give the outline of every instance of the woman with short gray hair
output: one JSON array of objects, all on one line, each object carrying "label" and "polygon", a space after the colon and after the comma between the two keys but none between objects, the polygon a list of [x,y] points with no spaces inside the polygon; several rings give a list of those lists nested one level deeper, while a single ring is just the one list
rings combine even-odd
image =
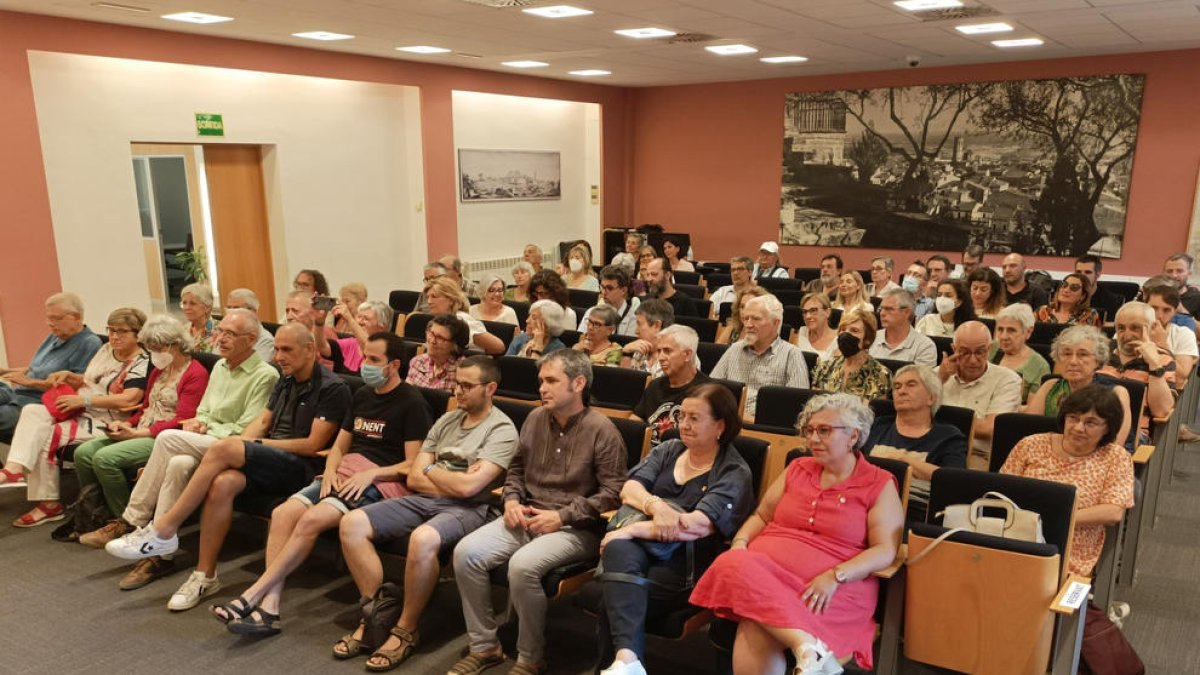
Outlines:
[{"label": "woman with short gray hair", "polygon": [[552,300],[538,300],[531,305],[525,331],[514,338],[507,351],[506,355],[515,355],[530,358],[539,358],[544,355],[566,347],[559,337],[564,330],[565,313],[561,305]]},{"label": "woman with short gray hair", "polygon": [[[125,472],[148,462],[157,435],[166,430],[181,428],[182,421],[194,417],[208,382],[208,370],[191,356],[191,338],[187,327],[175,318],[165,315],[151,316],[138,335],[140,343],[148,350],[154,368],[150,374],[140,410],[127,420],[109,423],[105,436],[87,441],[76,450],[74,460],[84,502],[95,507],[93,512],[106,512],[107,518],[94,518],[87,522],[76,519],[74,525],[84,527],[83,531],[77,531],[80,543],[95,548],[103,548],[107,542],[134,530],[133,526],[121,519],[131,496]],[[90,532],[107,519],[108,523]],[[105,508],[99,509],[101,498]]]},{"label": "woman with short gray hair", "polygon": [[620,364],[623,355],[622,346],[611,341],[611,337],[616,328],[619,317],[614,309],[609,305],[601,304],[589,311],[585,320],[586,330],[575,345],[574,349],[585,353],[593,366],[616,366]]},{"label": "woman with short gray hair", "polygon": [[192,283],[183,288],[180,295],[181,299],[180,304],[185,319],[188,324],[193,342],[197,351],[216,352],[216,340],[215,336],[216,324],[212,317],[212,311],[214,304],[214,296],[211,287],[202,283]]},{"label": "woman with short gray hair", "polygon": [[508,323],[516,326],[519,322],[514,309],[504,304],[506,289],[504,281],[497,275],[493,273],[484,276],[478,288],[481,296],[479,303],[471,305],[468,312],[471,317],[478,320]]},{"label": "woman with short gray hair", "polygon": [[1027,401],[1031,394],[1039,389],[1045,376],[1050,374],[1051,370],[1048,362],[1035,350],[1029,347],[1026,342],[1032,333],[1035,320],[1031,307],[1024,303],[1016,303],[1003,308],[996,316],[995,334],[996,346],[991,356],[991,363],[1009,368],[1023,378],[1022,401]]},{"label": "woman with short gray hair", "polygon": [[1075,325],[1065,330],[1056,337],[1051,347],[1052,358],[1057,368],[1056,376],[1043,382],[1038,390],[1030,396],[1022,412],[1058,418],[1062,401],[1072,393],[1092,384],[1096,384],[1112,390],[1120,401],[1125,412],[1124,421],[1116,438],[1119,444],[1125,444],[1132,423],[1131,406],[1128,390],[1113,378],[1098,371],[1108,362],[1110,354],[1109,342],[1100,330],[1090,325]]}]

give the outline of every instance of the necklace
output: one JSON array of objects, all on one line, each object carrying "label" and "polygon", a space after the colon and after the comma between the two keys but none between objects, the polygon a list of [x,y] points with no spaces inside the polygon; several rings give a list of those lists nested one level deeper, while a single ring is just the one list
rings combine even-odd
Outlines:
[{"label": "necklace", "polygon": [[712,464],[711,460],[707,465],[698,466],[692,462],[692,453],[689,451],[685,459],[686,466],[693,472],[703,472],[711,469]]}]

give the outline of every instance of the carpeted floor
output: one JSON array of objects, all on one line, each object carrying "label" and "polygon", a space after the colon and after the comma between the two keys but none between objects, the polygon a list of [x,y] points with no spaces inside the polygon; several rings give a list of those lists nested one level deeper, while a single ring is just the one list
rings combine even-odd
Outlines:
[{"label": "carpeted floor", "polygon": [[[330,657],[331,645],[357,622],[356,592],[348,575],[335,566],[333,541],[320,543],[316,554],[294,575],[283,599],[283,635],[258,641],[231,636],[207,611],[207,603],[185,613],[170,613],[165,606],[168,597],[186,577],[185,571],[136,591],[122,592],[115,586],[130,565],[98,551],[50,540],[50,525],[21,531],[6,524],[28,507],[22,490],[1,490],[0,501],[0,673],[52,674],[77,673],[313,673],[362,672],[364,659],[338,663]],[[1196,572],[1200,567],[1200,445],[1190,445],[1179,452],[1174,481],[1163,486],[1157,528],[1143,535],[1136,585],[1130,590],[1117,592],[1117,599],[1131,603],[1132,611],[1124,630],[1154,674],[1200,673],[1200,586]],[[421,625],[423,642],[417,654],[397,672],[442,674],[456,659],[465,642],[459,601],[453,581],[440,584]],[[551,603],[547,657],[554,673],[591,673],[595,656],[594,621],[568,600]],[[215,598],[224,601],[249,585],[262,568],[261,548],[266,536],[263,522],[243,517],[236,522],[218,572],[224,587]],[[646,664],[652,673],[712,673],[712,652],[703,632],[678,643],[651,640]],[[183,539],[184,550],[196,548],[194,525]],[[510,654],[516,632],[511,625],[503,633]],[[907,663],[903,673],[934,672]],[[180,557],[186,571],[187,553]]]}]

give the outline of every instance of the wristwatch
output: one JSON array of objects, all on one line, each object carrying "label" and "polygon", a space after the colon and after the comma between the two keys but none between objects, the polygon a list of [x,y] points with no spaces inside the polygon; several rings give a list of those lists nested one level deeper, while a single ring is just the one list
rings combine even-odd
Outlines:
[{"label": "wristwatch", "polygon": [[849,581],[849,577],[838,565],[833,568],[835,580],[839,584],[843,584]]},{"label": "wristwatch", "polygon": [[422,473],[427,476],[430,472],[432,470],[437,467],[436,463],[431,462],[423,469]]},{"label": "wristwatch", "polygon": [[1155,369],[1146,371],[1152,377],[1164,377],[1166,373],[1166,368],[1161,366]]}]

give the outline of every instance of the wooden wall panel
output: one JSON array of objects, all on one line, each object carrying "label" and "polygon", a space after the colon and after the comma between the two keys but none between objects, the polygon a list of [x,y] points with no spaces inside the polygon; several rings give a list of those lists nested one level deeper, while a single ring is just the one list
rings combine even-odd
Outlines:
[{"label": "wooden wall panel", "polygon": [[258,295],[261,305],[258,315],[268,321],[277,316],[272,262],[260,145],[203,145],[204,162],[207,179],[218,279],[222,294],[239,287],[251,288]]}]

